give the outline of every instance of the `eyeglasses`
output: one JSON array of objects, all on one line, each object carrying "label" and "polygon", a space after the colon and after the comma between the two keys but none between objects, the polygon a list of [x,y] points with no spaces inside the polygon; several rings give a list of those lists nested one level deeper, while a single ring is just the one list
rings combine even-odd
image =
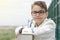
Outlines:
[{"label": "eyeglasses", "polygon": [[34,11],[30,12],[34,15],[36,15],[38,13],[40,15],[42,15],[46,12],[42,10],[39,11]]}]

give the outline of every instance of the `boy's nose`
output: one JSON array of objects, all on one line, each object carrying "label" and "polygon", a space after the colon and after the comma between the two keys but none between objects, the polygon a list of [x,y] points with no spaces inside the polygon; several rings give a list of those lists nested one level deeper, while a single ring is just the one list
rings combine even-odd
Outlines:
[{"label": "boy's nose", "polygon": [[41,14],[37,13],[36,16],[39,16]]}]

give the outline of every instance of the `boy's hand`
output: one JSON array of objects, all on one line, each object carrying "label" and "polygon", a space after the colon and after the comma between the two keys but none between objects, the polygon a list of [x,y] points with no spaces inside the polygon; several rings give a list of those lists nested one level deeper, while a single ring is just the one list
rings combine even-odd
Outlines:
[{"label": "boy's hand", "polygon": [[22,27],[19,31],[20,35],[21,34],[23,29]]}]

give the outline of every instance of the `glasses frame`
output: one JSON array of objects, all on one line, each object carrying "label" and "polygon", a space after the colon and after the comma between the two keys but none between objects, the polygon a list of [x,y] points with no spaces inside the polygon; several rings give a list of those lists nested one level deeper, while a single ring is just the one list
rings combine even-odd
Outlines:
[{"label": "glasses frame", "polygon": [[31,14],[35,15],[40,14],[38,15],[43,15],[47,12],[42,10],[41,10],[39,11],[32,11]]}]

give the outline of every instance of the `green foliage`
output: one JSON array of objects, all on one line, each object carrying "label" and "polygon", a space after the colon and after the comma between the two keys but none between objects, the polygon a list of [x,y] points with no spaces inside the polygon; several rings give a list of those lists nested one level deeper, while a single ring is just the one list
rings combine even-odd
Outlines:
[{"label": "green foliage", "polygon": [[16,37],[15,34],[14,30],[10,29],[0,29],[0,40],[11,40],[15,38]]}]

